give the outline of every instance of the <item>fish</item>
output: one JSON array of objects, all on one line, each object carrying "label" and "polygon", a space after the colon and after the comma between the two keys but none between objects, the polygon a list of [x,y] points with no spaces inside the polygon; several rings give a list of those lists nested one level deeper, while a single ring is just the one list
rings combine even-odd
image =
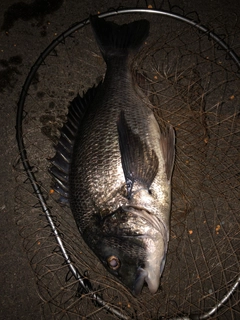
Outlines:
[{"label": "fish", "polygon": [[54,178],[54,190],[60,194],[59,201],[63,204],[69,204],[77,226],[83,239],[109,272],[113,275],[136,297],[141,293],[144,285],[148,286],[149,291],[153,294],[157,292],[166,261],[168,247],[171,204],[171,181],[175,158],[175,131],[170,124],[159,124],[154,115],[150,102],[146,103],[146,97],[137,84],[132,67],[136,55],[149,35],[150,22],[143,19],[120,25],[92,15],[90,20],[94,36],[106,65],[106,72],[103,81],[89,89],[83,96],[78,95],[70,104],[67,119],[62,129],[55,155],[51,160],[50,171]]}]

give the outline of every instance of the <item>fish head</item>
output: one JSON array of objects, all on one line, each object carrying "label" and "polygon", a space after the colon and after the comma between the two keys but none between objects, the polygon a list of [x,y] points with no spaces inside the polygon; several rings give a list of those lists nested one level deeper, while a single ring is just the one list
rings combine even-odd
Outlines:
[{"label": "fish head", "polygon": [[108,271],[118,278],[131,292],[135,296],[140,294],[144,284],[147,284],[151,293],[155,293],[158,289],[161,275],[165,264],[168,239],[168,232],[163,223],[159,222],[156,217],[152,215],[148,212],[142,209],[130,207],[122,207],[113,214],[105,219],[101,227],[98,239],[94,247],[90,245],[95,253],[99,258]]}]

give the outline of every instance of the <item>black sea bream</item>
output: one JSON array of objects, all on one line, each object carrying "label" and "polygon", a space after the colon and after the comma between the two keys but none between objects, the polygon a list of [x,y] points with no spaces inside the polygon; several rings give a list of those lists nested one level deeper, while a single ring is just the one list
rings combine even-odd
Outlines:
[{"label": "black sea bream", "polygon": [[107,66],[106,74],[103,82],[96,87],[90,89],[82,98],[79,96],[73,100],[69,109],[68,120],[63,128],[55,157],[52,160],[52,166],[50,170],[55,178],[55,190],[62,194],[61,201],[66,199],[69,203],[77,225],[84,240],[101,261],[108,271],[117,277],[135,295],[139,295],[145,282],[152,294],[158,290],[160,278],[164,268],[169,237],[169,223],[171,204],[171,179],[174,161],[175,149],[175,135],[172,126],[160,126],[156,120],[153,113],[136,83],[131,66],[136,53],[147,37],[149,32],[149,21],[141,20],[120,26],[96,17],[90,17],[91,23],[95,37]]}]

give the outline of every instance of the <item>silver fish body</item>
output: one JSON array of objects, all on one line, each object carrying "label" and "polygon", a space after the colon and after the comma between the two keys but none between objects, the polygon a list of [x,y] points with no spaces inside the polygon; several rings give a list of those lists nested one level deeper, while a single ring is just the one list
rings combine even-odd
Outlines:
[{"label": "silver fish body", "polygon": [[70,206],[82,237],[108,270],[119,279],[135,296],[141,292],[144,281],[148,284],[150,292],[155,293],[159,286],[160,277],[164,268],[169,237],[169,225],[171,202],[171,178],[174,160],[175,140],[174,130],[171,126],[160,127],[156,120],[152,111],[144,101],[143,96],[137,88],[131,68],[134,54],[148,35],[149,23],[145,20],[136,21],[130,24],[121,26],[96,18],[90,18],[93,30],[103,56],[107,64],[107,71],[103,82],[96,89],[92,89],[92,96],[84,102],[84,111],[74,139],[68,176],[68,193]]}]

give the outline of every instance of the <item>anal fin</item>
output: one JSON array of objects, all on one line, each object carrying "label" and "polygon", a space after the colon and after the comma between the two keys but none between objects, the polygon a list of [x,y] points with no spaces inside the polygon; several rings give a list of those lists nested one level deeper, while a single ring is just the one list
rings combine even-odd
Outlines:
[{"label": "anal fin", "polygon": [[167,178],[170,182],[172,174],[172,173],[174,165],[175,155],[175,132],[172,126],[170,125],[161,130],[160,146],[163,156],[165,165],[165,169],[167,177]]}]

